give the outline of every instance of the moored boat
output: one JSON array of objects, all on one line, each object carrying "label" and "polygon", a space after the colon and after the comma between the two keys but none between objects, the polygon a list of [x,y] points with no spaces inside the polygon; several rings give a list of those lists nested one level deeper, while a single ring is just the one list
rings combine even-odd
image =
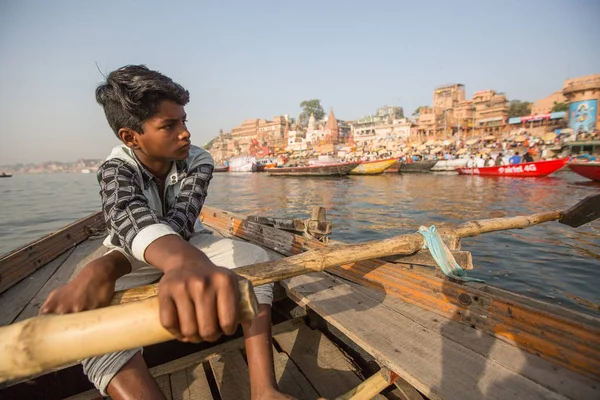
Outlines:
[{"label": "moored boat", "polygon": [[246,156],[244,157],[238,157],[233,159],[229,161],[229,172],[256,172],[256,157],[250,157]]},{"label": "moored boat", "polygon": [[420,172],[429,172],[435,165],[439,161],[435,160],[422,160],[424,161],[408,162],[403,164],[399,172],[403,173]]},{"label": "moored boat", "polygon": [[220,172],[218,173],[224,172],[228,172],[229,170],[229,166],[227,165],[218,165],[214,167],[214,172]]},{"label": "moored boat", "polygon": [[565,166],[570,159],[566,158],[561,159],[540,161],[535,162],[507,165],[503,166],[477,167],[472,168],[462,167],[456,168],[456,170],[459,174],[468,175],[495,176],[526,177],[543,177],[551,174],[559,170]]},{"label": "moored boat", "polygon": [[350,171],[350,175],[374,175],[381,174],[397,162],[397,158],[392,158],[388,159],[369,161],[364,161],[360,163],[357,167]]},{"label": "moored boat", "polygon": [[456,172],[456,167],[466,167],[468,160],[466,157],[461,159],[445,160],[439,160],[431,169],[432,172]]},{"label": "moored boat", "polygon": [[0,175],[0,178],[8,178],[12,177],[12,174],[8,174],[4,172],[3,171]]},{"label": "moored boat", "polygon": [[323,164],[303,165],[266,168],[265,171],[271,176],[343,176],[347,175],[361,163],[358,162],[351,162],[347,163]]},{"label": "moored boat", "polygon": [[261,159],[257,159],[256,162],[256,172],[264,172],[266,168],[271,168],[277,166],[277,161],[276,159],[268,158],[263,158]]},{"label": "moored boat", "polygon": [[573,162],[568,164],[568,166],[571,170],[579,175],[595,181],[600,181],[600,162]]}]

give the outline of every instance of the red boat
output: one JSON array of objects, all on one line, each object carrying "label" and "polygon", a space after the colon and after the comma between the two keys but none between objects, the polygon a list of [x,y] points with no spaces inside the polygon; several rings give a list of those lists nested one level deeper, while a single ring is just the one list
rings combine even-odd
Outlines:
[{"label": "red boat", "polygon": [[571,170],[580,175],[587,178],[591,179],[595,181],[600,181],[600,162],[581,162],[577,163],[569,163],[568,166]]},{"label": "red boat", "polygon": [[478,167],[470,168],[456,168],[456,171],[460,174],[470,175],[493,176],[527,177],[542,177],[553,173],[564,167],[570,158],[562,158],[564,159],[551,160],[517,164],[502,166],[495,166],[476,168]]}]

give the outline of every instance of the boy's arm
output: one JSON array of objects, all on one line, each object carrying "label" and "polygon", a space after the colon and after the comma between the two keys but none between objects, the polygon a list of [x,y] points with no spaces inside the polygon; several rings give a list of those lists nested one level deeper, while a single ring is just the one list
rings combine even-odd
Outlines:
[{"label": "boy's arm", "polygon": [[208,191],[209,184],[213,175],[214,166],[212,164],[204,163],[191,167],[181,184],[181,189],[174,205],[171,207],[166,216],[166,221],[171,227],[171,228],[185,239],[189,239],[194,233],[194,226],[197,219],[204,204]]},{"label": "boy's arm", "polygon": [[[159,284],[160,318],[162,325],[182,341],[216,340],[222,333],[232,334],[237,326],[238,294],[237,276],[228,269],[215,266],[206,255],[187,242],[148,205],[148,200],[143,194],[139,175],[132,166],[120,160],[108,160],[99,170],[98,177],[100,183],[103,207],[106,220],[112,231],[114,241],[137,259],[144,261],[163,271],[164,275]],[[194,199],[192,199],[186,216],[197,218]],[[191,191],[205,197],[206,190],[197,190],[192,186]],[[208,186],[209,177],[204,185]],[[213,165],[209,165],[211,174]]]}]

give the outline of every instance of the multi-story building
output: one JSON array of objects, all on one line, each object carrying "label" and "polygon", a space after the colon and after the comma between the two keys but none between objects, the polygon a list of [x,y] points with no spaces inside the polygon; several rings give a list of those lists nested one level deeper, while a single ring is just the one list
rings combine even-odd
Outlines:
[{"label": "multi-story building", "polygon": [[352,140],[356,147],[365,150],[377,150],[383,148],[391,150],[396,150],[398,144],[402,141],[409,140],[411,124],[407,119],[403,117],[403,111],[401,107],[390,107],[386,106],[377,110],[376,114],[362,118],[352,124]]},{"label": "multi-story building", "polygon": [[418,136],[419,140],[424,140],[428,137],[436,134],[437,124],[437,119],[435,114],[433,108],[426,106],[422,106],[419,110],[419,115],[417,120],[418,128]]},{"label": "multi-story building", "polygon": [[568,121],[569,128],[573,129],[577,134],[582,135],[591,134],[595,132],[600,124],[600,113],[598,113],[598,104],[600,101],[600,74],[594,74],[564,81],[563,94],[569,104]]},{"label": "multi-story building", "polygon": [[274,116],[273,121],[263,120],[259,120],[257,131],[258,141],[263,145],[268,145],[269,147],[282,148],[287,144],[286,130],[287,120],[285,116]]},{"label": "multi-story building", "polygon": [[479,130],[483,129],[485,134],[497,134],[501,132],[502,128],[506,125],[508,117],[508,102],[505,95],[492,90],[484,90],[476,92],[473,96],[472,100],[475,110],[475,128]]}]

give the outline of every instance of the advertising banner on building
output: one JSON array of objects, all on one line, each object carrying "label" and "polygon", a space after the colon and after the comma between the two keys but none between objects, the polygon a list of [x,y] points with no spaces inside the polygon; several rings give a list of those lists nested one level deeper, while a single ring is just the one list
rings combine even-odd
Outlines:
[{"label": "advertising banner on building", "polygon": [[592,133],[596,130],[597,107],[597,100],[586,100],[577,102],[571,103],[569,109],[569,127],[576,133]]}]

